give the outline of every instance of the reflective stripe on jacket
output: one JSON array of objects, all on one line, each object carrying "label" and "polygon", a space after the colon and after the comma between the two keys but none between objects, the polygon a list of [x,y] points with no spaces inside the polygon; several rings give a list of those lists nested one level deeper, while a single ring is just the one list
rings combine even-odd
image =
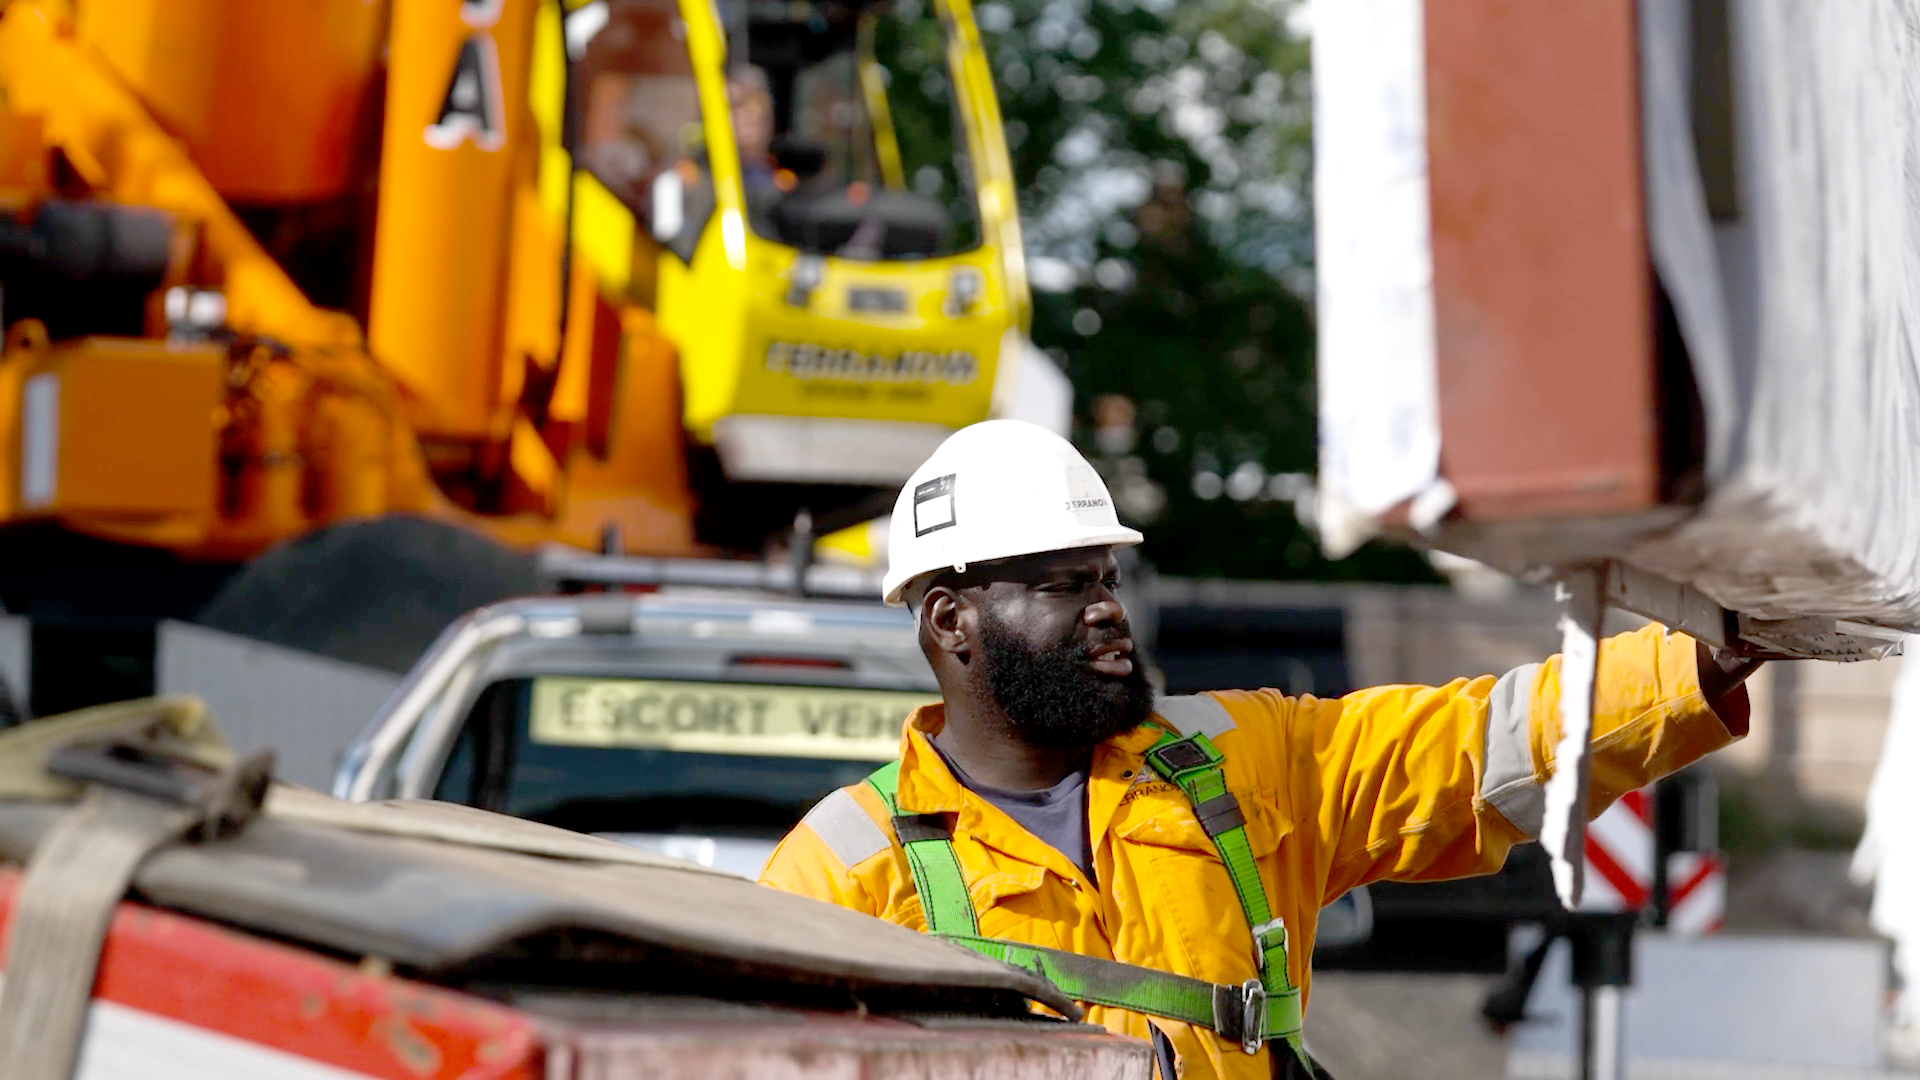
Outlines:
[{"label": "reflective stripe on jacket", "polygon": [[[1291,930],[1290,965],[1294,983],[1310,993],[1310,956],[1319,909],[1353,886],[1377,880],[1435,880],[1495,872],[1514,844],[1533,837],[1542,823],[1543,790],[1558,732],[1559,657],[1506,672],[1437,687],[1386,686],[1325,700],[1273,691],[1228,691],[1160,700],[1157,721],[1185,733],[1204,731],[1220,750],[1275,912]],[[1224,867],[1182,793],[1143,768],[1142,755],[1160,734],[1148,725],[1096,747],[1088,783],[1088,826],[1098,882],[956,781],[928,740],[945,722],[942,705],[917,710],[903,735],[898,795],[901,812],[955,814],[954,846],[983,934],[1138,964],[1218,983],[1240,983],[1256,975],[1249,928]],[[1591,815],[1620,796],[1733,741],[1700,693],[1692,638],[1651,626],[1602,642],[1596,707]],[[828,795],[781,843],[761,876],[764,883],[925,930],[911,874],[879,796],[864,783]],[[1269,1050],[1251,1057],[1208,1030],[1156,1019],[1173,1041],[1186,1079],[1270,1077]],[[1115,1032],[1148,1038],[1148,1017],[1095,1007],[1087,1018]]]}]

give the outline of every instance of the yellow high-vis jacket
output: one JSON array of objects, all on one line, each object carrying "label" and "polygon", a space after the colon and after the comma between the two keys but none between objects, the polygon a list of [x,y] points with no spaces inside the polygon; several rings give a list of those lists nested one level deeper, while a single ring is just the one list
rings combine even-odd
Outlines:
[{"label": "yellow high-vis jacket", "polygon": [[[1457,680],[1441,687],[1385,686],[1327,701],[1262,689],[1161,698],[1152,723],[1097,746],[1091,760],[1086,809],[1096,880],[957,781],[928,740],[944,723],[943,706],[925,706],[910,718],[903,736],[897,798],[901,814],[956,814],[953,843],[984,936],[1017,940],[1232,985],[1257,977],[1249,927],[1225,867],[1181,791],[1144,768],[1143,755],[1166,727],[1184,734],[1203,730],[1223,755],[1228,788],[1236,795],[1273,910],[1290,930],[1289,965],[1294,983],[1310,994],[1310,960],[1319,909],[1352,887],[1378,880],[1426,881],[1493,873],[1514,844],[1537,836],[1558,728],[1558,656],[1501,675]],[[1620,796],[1731,742],[1735,735],[1702,697],[1693,639],[1652,626],[1602,642],[1594,720],[1591,817]],[[925,930],[911,872],[882,800],[865,784],[840,789],[819,803],[779,846],[762,875],[763,883]],[[1172,1042],[1185,1079],[1271,1077],[1268,1048],[1253,1056],[1207,1029],[1154,1018]],[[1150,1038],[1148,1016],[1094,1006],[1087,1019],[1117,1033]],[[1736,691],[1722,707],[1746,709],[1744,691]]]}]

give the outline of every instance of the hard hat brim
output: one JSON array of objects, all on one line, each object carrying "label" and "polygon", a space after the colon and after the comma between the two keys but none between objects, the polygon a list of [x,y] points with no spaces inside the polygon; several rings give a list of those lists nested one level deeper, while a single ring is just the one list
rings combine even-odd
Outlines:
[{"label": "hard hat brim", "polygon": [[[1140,544],[1145,537],[1138,530],[1118,525],[1101,525],[1087,527],[1030,547],[993,553],[971,560],[976,563],[1054,552],[1105,546],[1130,546]],[[903,591],[915,578],[943,569],[947,563],[910,570],[899,579],[885,581],[884,602],[890,606],[904,606]]]}]

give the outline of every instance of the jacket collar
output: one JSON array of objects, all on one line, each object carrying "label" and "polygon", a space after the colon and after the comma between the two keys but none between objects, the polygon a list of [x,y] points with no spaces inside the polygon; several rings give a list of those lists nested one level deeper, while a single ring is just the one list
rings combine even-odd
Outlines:
[{"label": "jacket collar", "polygon": [[918,707],[903,726],[896,800],[900,813],[957,813],[961,810],[964,793],[963,787],[931,744],[930,738],[944,727],[944,704],[937,703]]},{"label": "jacket collar", "polygon": [[[896,801],[902,813],[962,813],[967,792],[930,741],[945,726],[944,703],[935,703],[916,708],[903,727]],[[1097,776],[1110,772],[1138,772],[1146,752],[1164,734],[1157,715],[1144,725],[1106,740],[1094,750],[1092,773]]]},{"label": "jacket collar", "polygon": [[[929,740],[944,726],[944,704],[931,704],[915,710],[903,728],[896,801],[902,814],[955,813],[957,830],[982,843],[1034,865],[1046,866],[1064,877],[1079,877],[1078,868],[1013,822],[1001,810],[964,788]],[[1164,733],[1156,720],[1109,739],[1095,748],[1091,761],[1088,788],[1088,832],[1096,852],[1126,790],[1140,778],[1145,753]]]}]

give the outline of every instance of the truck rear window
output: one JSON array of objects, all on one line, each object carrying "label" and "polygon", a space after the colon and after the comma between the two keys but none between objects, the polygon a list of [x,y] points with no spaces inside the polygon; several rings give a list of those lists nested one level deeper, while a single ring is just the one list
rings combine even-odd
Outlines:
[{"label": "truck rear window", "polygon": [[816,802],[838,787],[854,784],[897,752],[901,724],[914,707],[939,700],[933,694],[839,688],[652,680],[545,677],[504,681],[487,688],[467,719],[434,796],[584,832],[686,833],[778,838]]}]

